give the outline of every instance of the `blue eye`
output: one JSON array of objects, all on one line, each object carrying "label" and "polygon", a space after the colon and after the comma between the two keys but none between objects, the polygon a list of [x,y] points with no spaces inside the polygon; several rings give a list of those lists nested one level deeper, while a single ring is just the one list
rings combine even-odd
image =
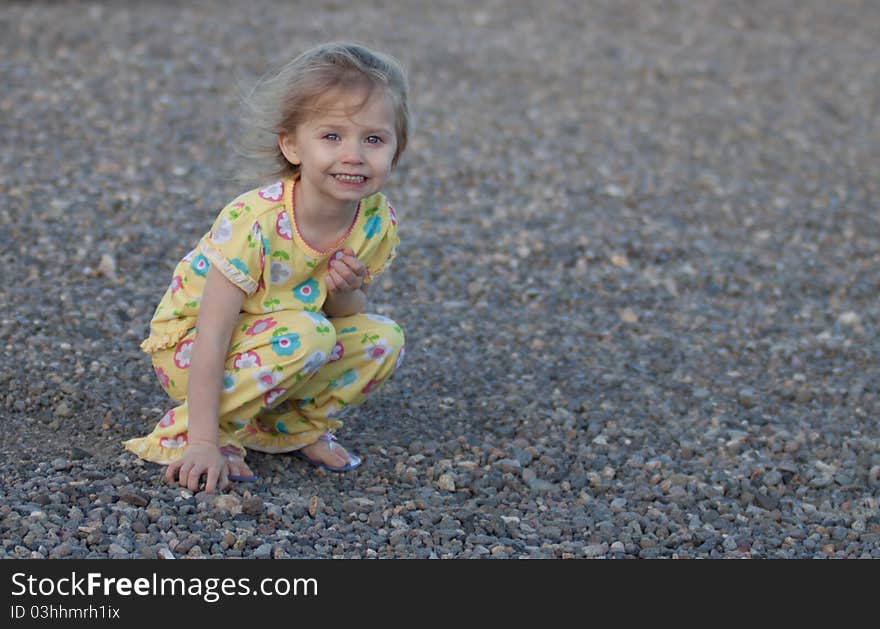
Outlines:
[{"label": "blue eye", "polygon": [[370,136],[366,139],[367,143],[372,144],[379,144],[383,142],[382,138],[378,136],[372,135],[374,136]]},{"label": "blue eye", "polygon": [[340,138],[338,134],[334,133],[329,133],[324,136],[324,139],[332,141],[338,141]]}]

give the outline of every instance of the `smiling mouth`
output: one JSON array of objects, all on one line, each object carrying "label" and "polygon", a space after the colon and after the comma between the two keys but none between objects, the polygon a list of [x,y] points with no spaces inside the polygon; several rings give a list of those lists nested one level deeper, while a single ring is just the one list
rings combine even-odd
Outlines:
[{"label": "smiling mouth", "polygon": [[346,183],[362,183],[366,180],[366,176],[358,175],[336,174],[334,176],[338,181]]}]

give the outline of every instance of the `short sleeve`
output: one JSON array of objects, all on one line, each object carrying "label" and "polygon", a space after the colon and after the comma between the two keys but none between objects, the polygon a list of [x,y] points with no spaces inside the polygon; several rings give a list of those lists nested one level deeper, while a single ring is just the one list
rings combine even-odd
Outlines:
[{"label": "short sleeve", "polygon": [[386,229],[382,232],[376,245],[372,248],[369,258],[365,261],[368,271],[366,282],[368,284],[376,277],[389,268],[396,255],[398,244],[399,246],[398,223],[396,214],[392,206],[386,202],[387,213],[379,211],[378,215],[385,219]]},{"label": "short sleeve", "polygon": [[254,294],[258,288],[265,264],[265,249],[268,243],[264,237],[265,227],[260,224],[265,215],[255,216],[250,212],[244,211],[233,203],[219,215],[210,232],[203,237],[199,246],[201,252],[227,279],[240,288],[248,295]]}]

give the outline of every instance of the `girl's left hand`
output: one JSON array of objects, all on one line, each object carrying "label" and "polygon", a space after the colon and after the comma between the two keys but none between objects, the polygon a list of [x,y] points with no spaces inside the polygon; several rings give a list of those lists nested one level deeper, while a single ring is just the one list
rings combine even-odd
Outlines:
[{"label": "girl's left hand", "polygon": [[357,258],[354,251],[350,248],[346,247],[335,254],[330,263],[330,267],[326,277],[326,285],[330,293],[345,293],[364,288],[364,281],[367,275],[367,269]]}]

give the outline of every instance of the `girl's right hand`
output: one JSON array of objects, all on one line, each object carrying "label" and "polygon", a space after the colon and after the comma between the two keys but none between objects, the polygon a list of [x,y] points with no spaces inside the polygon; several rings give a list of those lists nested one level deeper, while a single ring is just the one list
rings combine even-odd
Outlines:
[{"label": "girl's right hand", "polygon": [[329,292],[333,294],[346,293],[363,288],[367,274],[367,267],[359,261],[353,249],[347,247],[335,253],[331,261],[325,282]]},{"label": "girl's right hand", "polygon": [[224,489],[228,483],[227,476],[228,472],[227,459],[222,453],[218,445],[207,443],[189,443],[182,458],[168,465],[165,475],[166,481],[173,485],[179,478],[179,484],[194,492],[198,490],[202,475],[206,476],[205,493],[213,493],[215,488]]}]

